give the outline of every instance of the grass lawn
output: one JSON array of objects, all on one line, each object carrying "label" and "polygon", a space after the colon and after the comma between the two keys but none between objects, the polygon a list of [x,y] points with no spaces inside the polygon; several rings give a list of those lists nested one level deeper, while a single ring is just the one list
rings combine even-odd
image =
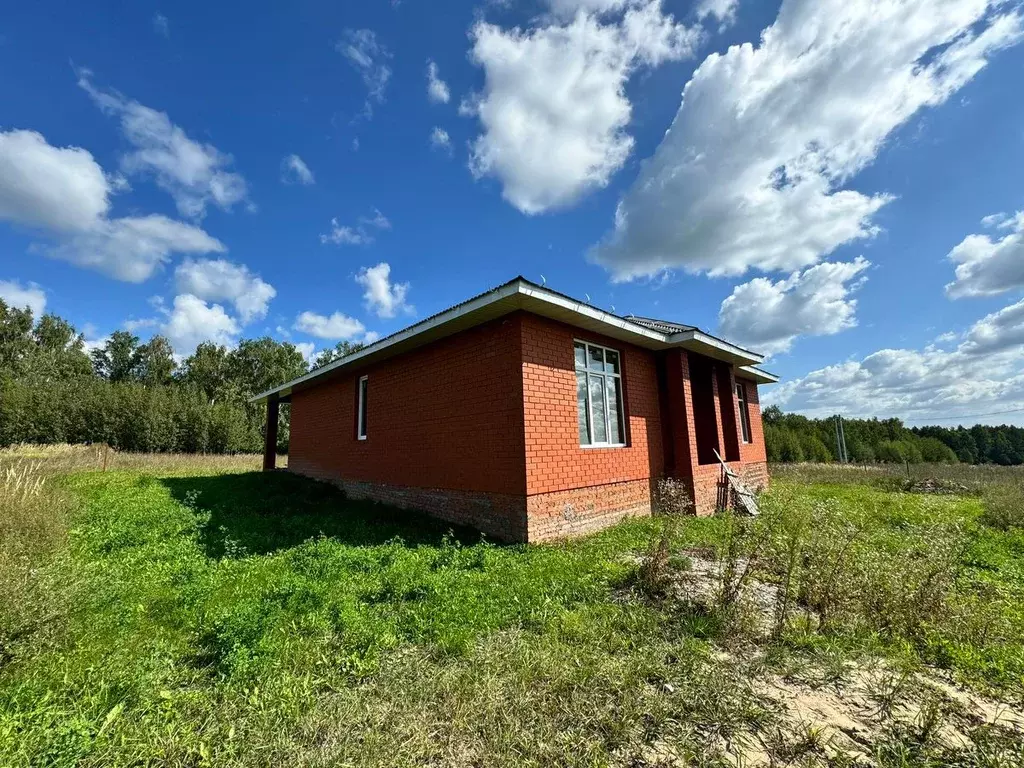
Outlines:
[{"label": "grass lawn", "polygon": [[[866,484],[780,480],[765,498],[764,522],[686,518],[671,529],[667,592],[644,584],[642,563],[666,527],[661,520],[632,521],[593,537],[561,545],[503,546],[411,513],[349,500],[332,487],[283,474],[267,475],[194,463],[48,476],[38,492],[9,490],[0,505],[0,579],[9,576],[0,614],[0,765],[27,765],[716,765],[762,757],[773,764],[852,764],[786,714],[765,682],[824,674],[841,680],[858,658],[880,658],[887,666],[876,693],[933,664],[995,699],[1013,703],[1024,693],[1024,532],[981,526],[979,498],[900,493]],[[1011,765],[1024,757],[1012,730],[963,728],[965,744],[925,743],[893,718],[862,745],[863,758],[884,765]],[[794,602],[780,632],[758,633],[742,600],[729,613],[680,597],[679,580],[700,552],[750,571],[748,584],[785,585]]]}]

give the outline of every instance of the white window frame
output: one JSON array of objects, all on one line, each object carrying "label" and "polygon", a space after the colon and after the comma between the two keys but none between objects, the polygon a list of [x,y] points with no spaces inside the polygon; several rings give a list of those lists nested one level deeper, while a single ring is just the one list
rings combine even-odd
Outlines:
[{"label": "white window frame", "polygon": [[368,376],[366,375],[359,378],[357,386],[357,439],[363,441],[367,440],[367,426],[366,422],[367,408],[368,380]]},{"label": "white window frame", "polygon": [[752,444],[752,435],[749,411],[749,404],[745,382],[736,381],[735,388],[737,403],[738,414],[741,427],[741,439],[744,444]]},{"label": "white window frame", "polygon": [[[589,444],[580,444],[580,448],[587,449],[620,448],[626,447],[626,416],[624,408],[624,391],[622,379],[623,363],[622,353],[619,349],[610,348],[574,337],[573,346],[574,373],[586,372],[586,389],[588,416],[588,436],[592,439]],[[593,405],[590,393],[590,383],[589,354],[588,347],[602,350],[602,359],[604,359],[604,353],[609,351],[614,352],[618,355],[619,363],[619,373],[611,373],[603,371],[599,374],[604,378],[613,378],[619,380],[618,392],[619,400],[618,404],[621,423],[622,442],[597,442],[593,441],[594,423]],[[582,344],[585,348],[585,359],[583,368],[577,368],[575,361],[575,344]],[[610,413],[606,385],[604,401],[604,416],[606,429],[610,428]],[[578,400],[577,402],[577,420],[578,418]]]}]

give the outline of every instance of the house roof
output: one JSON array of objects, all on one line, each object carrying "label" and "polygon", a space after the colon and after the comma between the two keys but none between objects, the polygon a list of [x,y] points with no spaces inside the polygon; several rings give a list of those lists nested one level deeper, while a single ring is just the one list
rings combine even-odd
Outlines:
[{"label": "house roof", "polygon": [[628,315],[625,319],[632,321],[650,329],[670,334],[694,330],[698,329],[694,326],[685,325],[663,320],[632,315]]},{"label": "house roof", "polygon": [[584,302],[527,280],[520,276],[377,341],[362,349],[253,397],[250,402],[259,402],[272,397],[287,398],[294,390],[303,388],[344,368],[356,367],[388,358],[518,310],[523,310],[642,347],[657,350],[679,347],[737,365],[737,375],[762,383],[776,383],[779,377],[755,367],[764,360],[763,356],[703,332],[694,327],[649,318],[621,317],[594,307]]}]

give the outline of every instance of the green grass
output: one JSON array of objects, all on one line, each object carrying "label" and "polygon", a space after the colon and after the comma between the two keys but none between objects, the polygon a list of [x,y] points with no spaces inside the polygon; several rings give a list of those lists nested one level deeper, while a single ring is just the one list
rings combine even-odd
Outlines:
[{"label": "green grass", "polygon": [[[77,499],[57,544],[31,555],[37,588],[20,596],[33,605],[0,627],[0,765],[649,765],[666,756],[714,766],[754,731],[778,718],[753,685],[765,647],[723,658],[716,649],[752,640],[723,637],[715,618],[671,602],[644,600],[626,589],[660,524],[636,520],[584,540],[547,546],[503,546],[412,513],[347,499],[332,487],[283,474],[240,473],[210,474],[195,466],[70,475],[60,480],[60,497]],[[850,572],[887,595],[894,579],[915,577],[899,563],[925,562],[934,530],[955,524],[967,543],[942,611],[911,635],[868,618],[868,589],[848,595],[842,622],[826,635],[793,627],[776,646],[778,653],[817,656],[879,652],[912,663],[939,663],[975,684],[1019,697],[1024,668],[1024,535],[979,525],[979,499],[895,493],[867,485],[781,481],[766,498],[765,531],[794,509],[818,515],[837,511],[865,528]],[[686,518],[674,547],[720,547],[729,531],[728,520]],[[773,560],[764,553],[759,575],[776,579]]]}]

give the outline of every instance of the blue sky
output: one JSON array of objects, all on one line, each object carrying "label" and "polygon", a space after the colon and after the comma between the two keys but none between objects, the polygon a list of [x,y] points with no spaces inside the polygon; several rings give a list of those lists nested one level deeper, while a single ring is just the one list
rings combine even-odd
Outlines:
[{"label": "blue sky", "polygon": [[809,414],[894,415],[917,420],[1019,422],[1024,402],[1024,219],[1020,169],[1024,164],[1024,55],[1019,4],[981,0],[787,0],[782,5],[745,0],[565,0],[453,3],[301,3],[263,8],[217,3],[22,4],[5,11],[0,33],[0,297],[65,315],[94,343],[118,328],[168,335],[181,355],[206,338],[224,343],[265,334],[294,341],[310,354],[341,339],[372,340],[520,274],[608,309],[687,322],[772,355],[767,367],[784,378],[766,399]]}]

